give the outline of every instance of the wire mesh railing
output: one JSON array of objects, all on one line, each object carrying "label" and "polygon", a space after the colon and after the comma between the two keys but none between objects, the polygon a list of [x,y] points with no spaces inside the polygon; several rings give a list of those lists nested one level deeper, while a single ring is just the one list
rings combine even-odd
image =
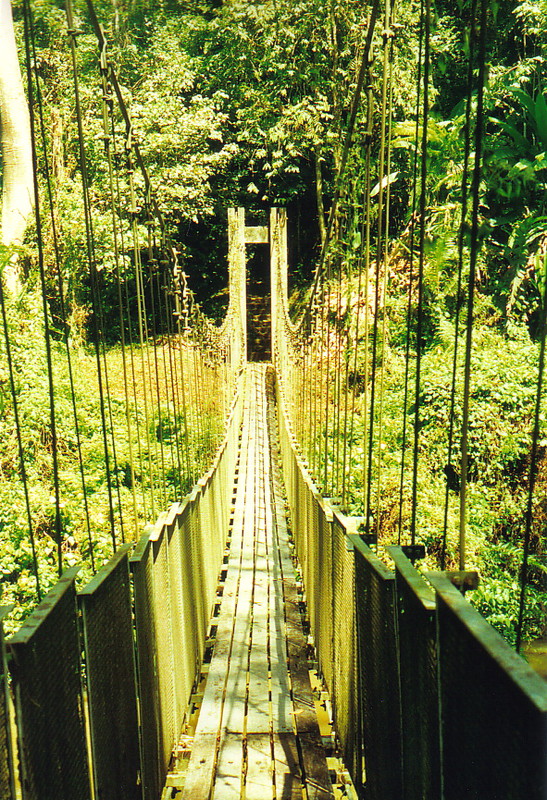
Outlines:
[{"label": "wire mesh railing", "polygon": [[[15,565],[5,583],[3,600],[17,605],[7,624],[12,631],[69,565],[82,562],[81,585],[126,541],[138,540],[145,525],[153,524],[161,510],[182,500],[210,466],[224,438],[245,354],[245,262],[235,259],[229,275],[229,303],[224,319],[216,324],[203,314],[187,281],[181,252],[171,235],[177,230],[156,198],[124,87],[111,60],[107,39],[91,4],[76,13],[68,2],[65,40],[57,52],[64,79],[72,81],[71,106],[64,133],[71,143],[72,175],[69,197],[59,183],[51,128],[55,126],[54,109],[35,45],[41,31],[33,16],[42,11],[26,1],[23,6],[28,86],[36,170],[36,244],[29,244],[29,258],[39,269],[38,289],[16,299],[0,287],[2,330],[0,353],[10,383],[2,420],[2,437],[16,465],[0,487],[5,519],[1,539],[7,563]],[[84,59],[88,83],[83,88],[79,69]],[[21,567],[16,544],[23,541],[25,556]]]},{"label": "wire mesh railing", "polygon": [[[241,414],[239,378],[246,356],[245,307],[245,262],[230,248],[229,304],[223,322],[216,325],[204,315],[194,297],[147,171],[123,90],[108,53],[107,42],[91,3],[88,8],[89,32],[67,3],[68,50],[59,56],[73,70],[76,158],[74,177],[81,185],[79,205],[70,209],[71,229],[64,226],[62,201],[52,182],[48,108],[35,54],[32,8],[23,4],[36,178],[37,259],[40,265],[43,316],[29,341],[21,340],[15,300],[2,292],[3,348],[10,376],[11,406],[6,403],[4,425],[20,444],[12,532],[7,498],[3,504],[10,541],[28,539],[32,557],[16,583],[5,582],[3,599],[23,599],[9,616],[8,673],[0,644],[0,680],[1,794],[7,798],[121,798],[159,799],[201,662],[226,541]],[[98,41],[96,94],[83,96],[79,80],[79,42],[92,31]],[[77,303],[68,295],[67,268],[73,259],[80,260],[89,292],[86,322],[75,323]],[[47,419],[32,427],[33,409],[45,404]],[[26,498],[26,532],[20,529],[21,490]],[[92,177],[89,154],[102,141],[104,160],[94,158]],[[40,437],[47,443],[40,460],[30,458]],[[31,612],[21,628],[16,621]],[[123,542],[138,541],[135,551]],[[85,332],[87,343],[76,343]]]},{"label": "wire mesh railing", "polygon": [[360,520],[342,515],[318,491],[302,459],[278,383],[280,411],[280,448],[295,546],[300,563],[319,667],[329,691],[340,747],[358,793],[371,800],[436,799],[502,797],[544,799],[547,786],[547,684],[470,605],[444,574],[418,572],[399,547],[389,547],[389,556],[381,560],[356,532]]},{"label": "wire mesh railing", "polygon": [[121,800],[159,800],[186,715],[191,694],[201,669],[209,620],[217,597],[216,592],[227,540],[243,400],[239,396],[231,410],[226,437],[212,466],[182,503],[174,504],[141,539],[135,548],[125,544],[80,592],[75,585],[78,567],[70,568],[7,643],[9,673],[1,670],[0,734],[3,745],[0,778],[3,798],[45,800],[117,797]]}]

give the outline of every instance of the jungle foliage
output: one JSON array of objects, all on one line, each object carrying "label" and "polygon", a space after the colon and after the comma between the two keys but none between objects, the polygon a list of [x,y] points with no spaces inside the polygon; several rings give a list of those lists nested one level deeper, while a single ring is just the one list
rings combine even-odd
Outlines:
[{"label": "jungle foliage", "polygon": [[[133,0],[99,0],[96,10],[111,42],[111,51],[158,199],[195,291],[212,314],[220,314],[226,303],[226,207],[239,204],[258,214],[273,205],[286,206],[290,221],[290,258],[294,285],[306,285],[317,257],[332,194],[367,19],[358,0],[282,0],[137,3]],[[483,177],[480,188],[480,240],[476,357],[479,377],[474,392],[471,532],[473,560],[486,576],[476,602],[510,639],[513,628],[537,356],[538,320],[545,295],[547,252],[547,102],[546,98],[547,0],[493,0],[489,3],[487,111]],[[463,302],[457,291],[458,233],[464,151],[465,95],[469,43],[466,31],[471,7],[469,0],[439,0],[434,5],[432,40],[432,104],[428,128],[427,210],[425,284],[426,349],[422,403],[424,431],[420,464],[424,493],[421,534],[434,557],[439,551],[439,512],[432,509],[444,489],[445,438],[451,340],[456,312]],[[89,339],[90,290],[85,253],[72,88],[64,12],[57,0],[33,1],[38,61],[45,107],[46,134],[72,339],[84,346]],[[392,293],[386,307],[388,330],[386,441],[393,461],[393,487],[386,486],[385,532],[396,530],[388,505],[396,502],[397,453],[401,445],[401,386],[406,330],[405,272],[411,210],[415,120],[407,111],[416,107],[420,20],[418,2],[399,4],[394,32],[393,171],[398,173],[391,189]],[[107,169],[103,155],[97,44],[87,25],[85,3],[78,2],[78,54],[96,229],[107,315],[109,291],[114,293],[113,257],[108,247]],[[547,482],[547,439],[542,440],[531,587],[532,634],[539,631],[545,592],[545,508],[542,500]],[[30,294],[38,279],[32,231],[23,260]],[[45,239],[50,282],[54,283],[51,230]],[[12,452],[3,455],[4,475],[15,469]],[[356,184],[362,167],[357,156],[352,162]],[[18,33],[22,37],[21,9],[15,1]],[[364,111],[357,123],[356,139],[364,132]],[[36,440],[36,464],[47,443]],[[381,67],[377,58],[372,69],[377,78]],[[116,322],[111,323],[112,341],[117,337]],[[22,539],[17,533],[13,559]]]}]

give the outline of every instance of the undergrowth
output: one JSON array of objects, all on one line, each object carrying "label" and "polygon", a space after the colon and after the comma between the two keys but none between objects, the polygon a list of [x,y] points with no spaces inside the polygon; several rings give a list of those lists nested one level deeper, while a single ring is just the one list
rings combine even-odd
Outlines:
[{"label": "undergrowth", "polygon": [[[138,539],[146,525],[154,522],[158,514],[189,491],[215,447],[222,422],[211,403],[210,415],[197,426],[190,414],[186,421],[179,405],[175,408],[163,382],[159,390],[159,403],[149,401],[155,386],[142,380],[140,350],[136,349],[133,372],[129,369],[127,352],[125,362],[119,347],[108,350],[103,361],[103,383],[108,379],[108,393],[103,396],[114,523],[112,527],[96,358],[93,350],[74,342],[70,349],[74,380],[74,402],[64,341],[54,341],[52,351],[56,432],[60,494],[60,519],[57,523],[53,465],[53,439],[50,413],[49,388],[43,329],[34,308],[11,310],[9,321],[18,414],[32,521],[29,525],[5,347],[0,355],[0,575],[2,605],[16,605],[7,622],[8,629],[13,630],[38,602],[30,529],[34,534],[39,579],[42,596],[55,584],[58,574],[58,525],[60,534],[63,569],[82,563],[77,581],[82,586],[91,576],[113,553],[113,532],[117,544]],[[74,404],[78,421],[79,445],[74,416]],[[126,405],[126,380],[130,403]],[[84,476],[82,483],[80,453]]]},{"label": "undergrowth", "polygon": [[[469,464],[467,501],[466,568],[480,571],[480,587],[467,596],[493,626],[511,643],[515,642],[530,461],[531,435],[538,374],[538,343],[532,340],[525,326],[512,323],[505,329],[489,322],[487,313],[480,317],[474,330],[469,430]],[[440,568],[445,519],[446,475],[455,326],[446,318],[440,318],[423,358],[419,405],[418,500],[416,514],[416,540],[427,547],[426,569]],[[412,484],[412,450],[415,407],[413,396],[414,369],[411,365],[403,491],[400,505],[400,484],[403,441],[405,354],[401,341],[386,345],[381,437],[376,429],[373,454],[375,487],[380,463],[380,498],[373,497],[372,510],[381,545],[399,542],[399,518],[401,514],[401,543],[409,543]],[[525,621],[525,637],[531,640],[544,632],[547,607],[547,545],[544,534],[547,517],[547,426],[545,409],[541,415],[540,456],[537,474]],[[352,479],[349,489],[349,512],[364,515],[362,484],[364,396],[362,391],[356,399]],[[459,475],[449,490],[446,525],[446,569],[458,569],[459,541]],[[459,471],[463,353],[465,342],[460,336],[453,441],[451,464]]]}]

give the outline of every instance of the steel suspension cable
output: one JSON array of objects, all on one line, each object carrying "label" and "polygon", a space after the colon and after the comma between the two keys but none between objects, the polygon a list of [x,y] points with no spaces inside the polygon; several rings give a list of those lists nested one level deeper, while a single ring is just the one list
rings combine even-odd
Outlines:
[{"label": "steel suspension cable", "polygon": [[[364,304],[365,324],[365,334],[364,349],[365,365],[363,369],[364,397],[366,398],[368,371],[368,297],[370,254],[370,224],[371,158],[373,131],[373,105],[371,63],[369,62],[366,80],[366,106],[365,157],[363,203],[361,223],[358,227],[361,239],[358,260],[357,301],[355,328],[355,342],[352,365],[353,381],[349,415],[350,425],[347,448],[348,473],[351,469],[355,426],[357,390],[358,386],[359,350],[359,341],[361,330],[361,304],[360,300],[363,288],[363,271],[365,276]],[[350,475],[344,472],[342,488],[342,507],[347,508],[347,485]],[[362,411],[362,420],[366,422],[366,404]],[[346,443],[346,430],[343,438]]]},{"label": "steel suspension cable", "polygon": [[24,17],[25,45],[27,85],[28,92],[33,173],[34,209],[36,224],[36,230],[43,319],[44,323],[45,344],[48,384],[49,414],[51,430],[51,448],[53,475],[55,510],[55,539],[57,547],[57,564],[59,577],[63,571],[61,506],[56,408],[51,333],[47,295],[41,213],[41,206],[38,182],[37,148],[34,103],[34,84],[32,70],[30,38],[30,28],[28,0],[23,3]]},{"label": "steel suspension cable", "polygon": [[33,66],[36,86],[36,93],[41,139],[44,156],[44,169],[52,234],[58,293],[69,382],[71,403],[78,456],[78,464],[81,484],[90,561],[92,572],[96,572],[94,551],[95,547],[92,536],[87,486],[84,467],[80,426],[76,398],[75,384],[70,343],[69,328],[66,310],[66,302],[62,275],[58,233],[54,203],[51,176],[48,160],[47,138],[45,128],[43,100],[40,84],[36,67],[38,63],[32,10],[29,5],[27,9]]},{"label": "steel suspension cable", "polygon": [[[180,391],[181,383],[178,372],[178,365],[177,360],[174,356],[174,329],[173,322],[174,310],[167,307],[166,320],[166,329],[168,341],[169,373],[171,392],[173,401],[174,425],[176,444],[178,487],[178,495],[177,499],[181,500],[185,492],[183,490],[183,475],[182,452],[181,434],[180,425],[181,416],[180,407]],[[165,290],[166,298],[172,296],[172,289],[169,283],[169,277],[172,271],[170,261],[168,261],[167,283]]]},{"label": "steel suspension cable", "polygon": [[[537,475],[540,429],[545,363],[545,355],[547,332],[547,293],[544,288],[541,300],[542,304],[540,325],[541,337],[538,372],[538,378],[534,414],[534,419],[528,479],[527,500],[523,541],[523,552],[520,570],[520,587],[516,637],[516,647],[517,653],[521,650],[527,591],[533,517],[533,504]],[[547,287],[547,254],[543,258],[544,286]]]},{"label": "steel suspension cable", "polygon": [[[158,348],[157,344],[158,332],[156,314],[156,301],[152,271],[154,259],[151,231],[152,222],[150,212],[150,200],[147,192],[144,201],[144,205],[146,217],[147,239],[147,248],[148,252],[147,259],[148,283],[150,295],[150,308],[151,324],[148,328],[147,317],[145,313],[145,325],[147,346],[148,364],[150,370],[150,356],[149,337],[151,336],[153,363],[153,372],[151,386],[155,388],[155,396],[157,420],[156,429],[156,440],[159,440],[159,444],[161,471],[161,478],[163,494],[163,505],[167,506],[167,497],[165,453],[163,438],[163,418],[160,389],[160,373],[158,361]],[[145,303],[144,286],[143,279],[143,300]]]},{"label": "steel suspension cable", "polygon": [[126,153],[126,169],[129,181],[131,228],[135,275],[136,287],[137,315],[137,324],[139,348],[139,357],[141,373],[145,427],[145,436],[149,478],[151,511],[152,518],[156,517],[155,470],[152,458],[152,448],[150,436],[150,405],[148,393],[150,389],[150,370],[145,367],[145,350],[147,343],[146,322],[144,300],[144,292],[140,251],[140,241],[137,223],[137,207],[134,180],[134,171],[132,129],[130,125],[126,132],[127,137],[125,145]]},{"label": "steel suspension cable", "polygon": [[[178,364],[180,375],[181,396],[182,410],[184,426],[184,435],[186,444],[185,448],[186,460],[187,480],[191,480],[192,471],[190,457],[190,441],[188,421],[188,411],[186,395],[185,365],[184,362],[183,345],[186,334],[184,323],[187,315],[186,300],[184,297],[177,295],[177,301],[183,304],[176,316],[176,328],[178,336],[179,346],[179,353]],[[176,270],[175,279],[179,278],[179,268],[176,259],[176,253],[175,258],[174,270]],[[179,291],[179,287],[175,286],[175,291]]]},{"label": "steel suspension cable", "polygon": [[[372,515],[372,497],[374,450],[374,438],[377,394],[382,395],[381,387],[377,387],[379,327],[380,289],[382,281],[383,234],[385,221],[384,212],[384,195],[386,171],[386,121],[388,90],[388,45],[387,32],[389,28],[390,6],[390,0],[386,0],[384,10],[383,58],[382,73],[382,90],[380,114],[380,137],[378,187],[378,212],[376,242],[375,282],[374,299],[374,316],[372,338],[372,350],[368,445],[368,465],[366,485],[366,536],[371,537],[370,526]],[[378,527],[379,521],[376,515],[374,522],[373,538],[377,544],[378,538]],[[378,473],[381,465],[377,463]],[[385,315],[385,296],[384,299],[383,297]],[[384,354],[380,354],[383,361]]]},{"label": "steel suspension cable", "polygon": [[[345,391],[344,402],[344,425],[342,437],[343,443],[343,463],[341,485],[341,508],[347,512],[347,487],[348,473],[351,472],[352,444],[354,429],[355,405],[357,377],[357,365],[359,346],[360,301],[362,285],[363,259],[361,249],[363,245],[362,228],[362,215],[358,212],[362,209],[358,206],[353,209],[352,224],[352,240],[358,233],[361,237],[360,248],[357,258],[357,281],[355,319],[355,338],[353,344],[353,349],[350,353],[351,332],[352,288],[353,272],[350,268],[348,256],[347,281],[347,305],[348,327],[346,335],[346,364],[344,380]],[[358,176],[357,176],[352,194],[357,197],[359,196]],[[368,107],[367,109],[367,129],[368,127]],[[352,372],[353,376],[353,381],[349,380]]]},{"label": "steel suspension cable", "polygon": [[486,71],[486,46],[487,0],[480,0],[480,30],[478,44],[478,56],[479,60],[475,135],[474,139],[475,155],[471,193],[473,197],[470,242],[470,256],[468,290],[467,321],[463,394],[461,448],[461,476],[459,542],[459,568],[464,571],[466,560],[466,530],[468,462],[469,416],[471,374],[472,340],[474,313],[474,297],[478,252],[480,186],[482,171],[482,147],[484,127],[483,114]]},{"label": "steel suspension cable", "polygon": [[413,454],[412,500],[411,513],[411,544],[414,545],[416,540],[416,525],[418,494],[418,475],[420,420],[421,363],[423,344],[422,338],[423,332],[423,278],[424,274],[426,213],[428,135],[429,109],[430,40],[431,26],[431,5],[430,0],[424,0],[424,58],[423,81],[423,116],[421,150],[420,193],[419,259],[417,281],[418,291],[416,339],[415,404]]},{"label": "steel suspension cable", "polygon": [[[128,257],[124,255],[123,262],[123,275],[119,275],[121,281],[123,277],[123,299],[120,303],[120,308],[125,309],[121,313],[122,318],[127,319],[127,340],[129,347],[129,352],[131,395],[134,411],[137,452],[140,474],[141,495],[142,501],[144,518],[148,519],[147,511],[148,501],[145,483],[143,477],[145,473],[141,439],[141,425],[137,393],[137,374],[135,366],[135,344],[133,334],[133,317],[131,308],[132,304],[129,295],[129,272],[130,266]],[[118,170],[115,170],[116,204],[116,212],[121,220],[122,199]],[[111,130],[114,152],[118,153],[116,133],[113,115],[111,113]],[[121,254],[126,252],[123,225],[119,225]],[[134,467],[132,463],[132,484],[135,480]],[[137,517],[134,524],[137,525]]]},{"label": "steel suspension cable", "polygon": [[380,0],[373,0],[370,11],[369,24],[367,30],[362,58],[358,74],[356,85],[349,112],[349,118],[342,150],[339,169],[336,176],[335,189],[329,215],[325,237],[318,265],[315,274],[310,295],[309,307],[311,307],[315,293],[319,285],[324,267],[326,263],[327,255],[336,215],[336,211],[342,190],[343,181],[350,151],[356,122],[360,104],[361,95],[368,67],[374,32],[380,9]]},{"label": "steel suspension cable", "polygon": [[129,455],[131,475],[131,491],[133,510],[133,520],[134,538],[138,539],[139,533],[136,491],[134,475],[133,430],[129,402],[129,393],[126,352],[124,309],[121,281],[120,256],[118,241],[119,234],[116,210],[112,145],[115,147],[114,130],[114,121],[112,103],[112,95],[108,82],[108,68],[106,46],[106,42],[101,50],[100,67],[103,94],[102,98],[103,108],[103,131],[105,152],[107,161],[109,198],[113,239],[115,276],[118,305],[118,315],[120,328],[121,351],[124,392],[125,418],[127,430]]},{"label": "steel suspension cable", "polygon": [[[447,456],[447,477],[445,489],[445,493],[441,555],[441,570],[446,569],[449,504],[449,494],[450,488],[448,476],[451,472],[454,440],[455,415],[461,312],[460,296],[462,287],[464,255],[464,243],[467,227],[469,166],[471,151],[471,122],[475,44],[475,37],[471,34],[469,38],[469,58],[467,78],[467,97],[465,113],[464,136],[464,159],[461,186],[461,214],[458,238],[458,260],[456,302],[456,314],[454,334],[454,349],[452,363],[451,388]],[[471,13],[471,25],[476,17],[477,0],[472,0]]]},{"label": "steel suspension cable", "polygon": [[[183,474],[179,424],[180,414],[178,388],[179,384],[175,361],[173,357],[173,348],[174,344],[172,326],[173,311],[169,286],[169,277],[171,270],[170,256],[166,242],[162,239],[159,248],[164,257],[160,259],[156,282],[156,291],[160,299],[160,325],[165,334],[166,343],[162,350],[164,380],[166,385],[167,407],[167,412],[169,416],[169,430],[171,441],[171,460],[175,495],[174,499],[179,499],[183,496],[182,487],[182,478]],[[174,451],[172,441],[174,435],[175,445]],[[171,408],[174,415],[171,423]],[[169,391],[171,391],[171,400],[169,400]]]},{"label": "steel suspension cable", "polygon": [[[341,356],[344,325],[342,315],[342,294],[344,253],[339,244],[336,287],[335,292],[335,312],[336,316],[335,337],[334,384],[333,398],[334,402],[333,419],[333,464],[331,478],[331,495],[337,498],[338,494],[338,480],[340,461],[340,434],[341,400]],[[341,212],[339,223],[338,242],[345,243],[348,235],[348,211],[346,202]]]},{"label": "steel suspension cable", "polygon": [[[167,431],[170,441],[169,449],[170,453],[171,472],[174,495],[169,498],[172,500],[181,498],[181,490],[182,471],[179,447],[177,409],[177,397],[174,387],[174,379],[171,355],[171,346],[169,321],[170,311],[168,307],[168,295],[166,287],[162,285],[160,275],[165,264],[169,265],[166,255],[165,245],[163,240],[159,246],[156,237],[154,236],[154,249],[158,249],[160,257],[156,262],[157,267],[155,278],[155,293],[158,300],[160,329],[162,333],[159,344],[161,348],[162,378],[165,389],[166,401]],[[175,438],[175,449],[172,444],[173,434]],[[171,421],[171,409],[173,413],[173,418]]]},{"label": "steel suspension cable", "polygon": [[386,176],[387,184],[386,188],[385,207],[384,235],[382,259],[384,265],[383,286],[382,290],[383,301],[381,347],[382,357],[380,375],[380,399],[378,411],[378,468],[376,492],[376,519],[380,520],[381,475],[383,444],[383,422],[387,332],[387,293],[389,278],[389,235],[390,213],[391,183],[391,150],[393,114],[392,110],[393,88],[393,45],[394,37],[392,28],[394,19],[396,0],[386,0],[386,36],[385,49],[389,59],[386,68],[388,72],[387,100],[386,163]]},{"label": "steel suspension cable", "polygon": [[8,368],[10,391],[13,409],[19,461],[24,498],[28,530],[31,548],[34,574],[36,585],[36,595],[39,603],[42,597],[39,568],[36,545],[34,526],[31,507],[28,476],[26,467],[22,434],[22,429],[19,411],[19,402],[15,379],[15,370],[13,358],[4,290],[4,283],[0,276],[0,307]]},{"label": "steel suspension cable", "polygon": [[72,4],[71,0],[66,0],[67,32],[70,43],[72,71],[75,95],[75,105],[78,133],[80,173],[81,173],[86,237],[86,247],[89,266],[92,291],[94,342],[99,394],[103,446],[105,458],[105,471],[106,477],[109,509],[110,531],[113,549],[117,550],[117,541],[115,527],[115,516],[111,476],[105,403],[105,396],[101,363],[101,354],[100,343],[102,336],[98,305],[98,278],[95,251],[93,225],[90,204],[86,156],[79,86],[76,50],[76,40],[77,32],[75,28]]},{"label": "steel suspension cable", "polygon": [[422,0],[420,7],[419,36],[418,65],[416,91],[416,116],[414,136],[414,150],[412,176],[412,196],[410,226],[408,291],[406,317],[405,365],[403,403],[403,416],[401,454],[401,465],[399,479],[399,506],[398,529],[398,545],[402,543],[403,510],[404,500],[404,484],[406,464],[408,416],[408,403],[410,391],[410,360],[412,317],[412,307],[414,272],[417,188],[418,168],[418,157],[420,137],[420,109],[422,82],[423,33],[424,23],[424,5]]}]

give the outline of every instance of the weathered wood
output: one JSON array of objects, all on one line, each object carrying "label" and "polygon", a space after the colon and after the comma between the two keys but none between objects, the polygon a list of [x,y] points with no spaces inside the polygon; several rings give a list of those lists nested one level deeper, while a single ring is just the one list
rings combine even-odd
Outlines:
[{"label": "weathered wood", "polygon": [[240,800],[242,793],[243,767],[243,740],[241,735],[226,733],[221,740],[212,796],[212,800]]},{"label": "weathered wood", "polygon": [[274,762],[272,756],[272,742],[269,734],[247,735],[246,741],[247,749],[247,757],[245,787],[245,794],[246,800],[273,800],[274,794]]},{"label": "weathered wood", "polygon": [[209,800],[211,787],[213,783],[215,758],[216,754],[217,740],[216,734],[201,734],[194,742],[189,766],[186,775],[182,800]]},{"label": "weathered wood", "polygon": [[309,800],[328,800],[334,797],[333,791],[326,762],[324,750],[321,743],[314,734],[308,735],[299,734],[299,741],[302,754],[304,778]]},{"label": "weathered wood", "polygon": [[245,236],[245,244],[269,244],[269,231],[268,226],[245,226],[244,236]]},{"label": "weathered wood", "polygon": [[273,737],[274,755],[274,769],[277,800],[302,800],[302,776],[295,734],[278,734]]},{"label": "weathered wood", "polygon": [[323,800],[331,795],[325,756],[322,750],[308,666],[308,643],[302,627],[301,611],[278,466],[272,460],[270,447],[275,451],[275,436],[271,431],[272,419],[265,392],[265,371],[263,365],[253,364],[247,369],[242,430],[237,480],[234,496],[230,550],[219,614],[216,619],[217,633],[182,800],[229,800],[245,796],[247,800],[301,800],[304,778],[309,798]]}]

